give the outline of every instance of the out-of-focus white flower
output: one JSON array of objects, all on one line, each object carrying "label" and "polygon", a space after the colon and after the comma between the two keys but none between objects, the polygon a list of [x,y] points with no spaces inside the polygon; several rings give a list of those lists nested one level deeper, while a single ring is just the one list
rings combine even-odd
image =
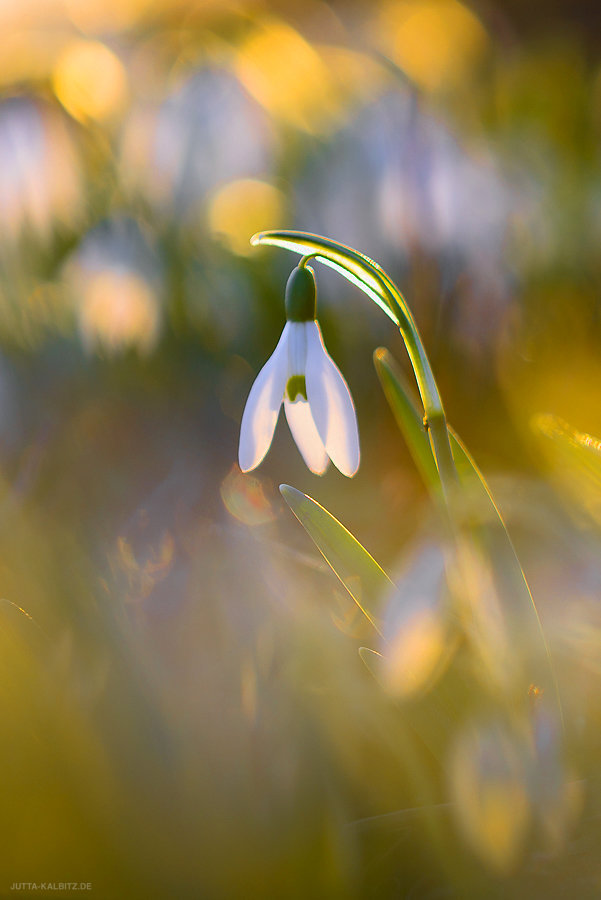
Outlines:
[{"label": "out-of-focus white flower", "polygon": [[218,190],[229,182],[241,179],[266,179],[273,168],[275,138],[267,116],[261,108],[246,92],[232,74],[222,69],[209,67],[201,70],[175,88],[159,107],[143,106],[134,111],[126,124],[122,148],[122,178],[134,191],[138,191],[165,215],[176,215],[178,221],[196,222],[209,192]]},{"label": "out-of-focus white flower", "polygon": [[247,472],[258,466],[269,450],[282,403],[292,435],[309,469],[316,474],[324,474],[331,460],[344,475],[352,477],[358,469],[360,457],[356,412],[349,389],[343,377],[324,346],[320,328],[315,316],[315,282],[311,267],[299,266],[291,273],[286,290],[287,322],[274,352],[260,372],[251,389],[242,418],[239,449],[239,463],[242,471]]},{"label": "out-of-focus white flower", "polygon": [[71,224],[79,212],[81,203],[81,172],[74,145],[65,123],[57,112],[50,107],[25,97],[13,97],[0,102],[0,239],[14,241],[26,233],[31,233],[42,239],[47,238],[57,220]]}]

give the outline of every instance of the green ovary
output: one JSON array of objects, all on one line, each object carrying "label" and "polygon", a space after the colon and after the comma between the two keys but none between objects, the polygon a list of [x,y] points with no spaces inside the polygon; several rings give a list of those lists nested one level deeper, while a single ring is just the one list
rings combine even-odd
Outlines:
[{"label": "green ovary", "polygon": [[287,383],[285,392],[290,402],[294,402],[300,393],[300,395],[305,401],[307,400],[305,376],[301,375],[294,375],[289,378]]}]

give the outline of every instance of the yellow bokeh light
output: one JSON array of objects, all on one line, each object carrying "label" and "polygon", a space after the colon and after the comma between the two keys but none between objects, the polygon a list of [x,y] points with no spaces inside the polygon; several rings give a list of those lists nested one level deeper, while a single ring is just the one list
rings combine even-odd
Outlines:
[{"label": "yellow bokeh light", "polygon": [[403,0],[385,5],[377,26],[377,41],[397,64],[421,87],[432,92],[461,83],[482,58],[488,46],[488,34],[476,16],[457,0]]},{"label": "yellow bokeh light", "polygon": [[52,79],[53,87],[57,97],[70,114],[82,121],[89,119],[105,121],[119,113],[123,108],[127,95],[127,81],[124,67],[115,54],[103,44],[97,41],[77,40],[69,44],[60,55],[55,66]]},{"label": "yellow bokeh light", "polygon": [[312,132],[322,132],[339,113],[339,101],[327,67],[317,51],[292,27],[276,20],[267,20],[256,27],[241,45],[235,64],[236,73],[244,86],[269,112],[294,126]]},{"label": "yellow bokeh light", "polygon": [[282,193],[269,183],[254,179],[242,179],[228,183],[214,194],[209,202],[208,217],[209,227],[214,234],[224,240],[238,254],[247,255],[253,252],[248,239],[256,232],[269,227],[278,227],[282,222],[285,199]]},{"label": "yellow bokeh light", "polygon": [[401,696],[409,696],[423,689],[430,681],[446,653],[447,643],[447,633],[440,615],[426,607],[414,614],[409,621],[403,623],[396,636],[392,639],[384,670],[386,685],[394,693]]},{"label": "yellow bokeh light", "polygon": [[147,281],[135,273],[107,270],[96,273],[85,283],[79,313],[79,327],[85,345],[90,348],[99,345],[109,352],[116,352],[135,345],[143,352],[147,352],[156,344],[160,323],[160,313],[156,296]]}]

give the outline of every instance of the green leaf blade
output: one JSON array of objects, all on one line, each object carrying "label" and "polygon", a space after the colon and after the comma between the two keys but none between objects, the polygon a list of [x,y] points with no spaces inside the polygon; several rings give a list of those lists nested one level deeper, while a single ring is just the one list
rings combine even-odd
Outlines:
[{"label": "green leaf blade", "polygon": [[439,498],[442,490],[440,478],[423,421],[423,417],[418,410],[407,381],[396,361],[385,348],[378,348],[374,354],[374,362],[377,374],[392,412],[418,470],[427,488]]},{"label": "green leaf blade", "polygon": [[376,630],[381,634],[381,623],[378,611],[378,601],[394,587],[392,581],[371,555],[341,523],[318,503],[297,489],[285,484],[280,486],[280,491],[286,503],[307,532],[329,565]]}]

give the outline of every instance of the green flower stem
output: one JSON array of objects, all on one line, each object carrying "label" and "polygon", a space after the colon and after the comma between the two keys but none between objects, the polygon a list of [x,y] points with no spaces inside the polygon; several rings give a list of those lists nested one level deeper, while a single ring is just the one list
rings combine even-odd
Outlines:
[{"label": "green flower stem", "polygon": [[266,244],[284,248],[300,254],[303,258],[300,265],[304,265],[310,258],[314,258],[337,271],[358,287],[396,323],[403,339],[414,371],[424,411],[424,424],[428,429],[431,445],[445,495],[448,499],[453,486],[458,480],[450,445],[446,419],[442,402],[434,376],[414,319],[404,297],[382,268],[366,256],[350,248],[324,237],[295,231],[269,231],[254,235],[250,243],[254,245]]}]

